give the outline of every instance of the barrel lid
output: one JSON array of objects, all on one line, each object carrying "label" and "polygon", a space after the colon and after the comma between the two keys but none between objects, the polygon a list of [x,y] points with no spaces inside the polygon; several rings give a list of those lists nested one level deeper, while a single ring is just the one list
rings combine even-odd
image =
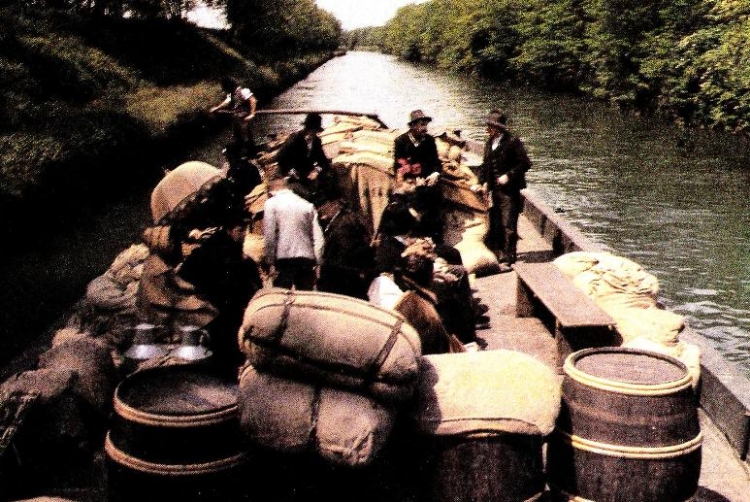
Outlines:
[{"label": "barrel lid", "polygon": [[690,385],[690,378],[686,366],[677,359],[666,355],[639,349],[619,347],[607,347],[581,350],[570,355],[563,366],[567,376],[575,380],[594,387],[606,387],[610,390],[617,390],[648,393],[674,392]]},{"label": "barrel lid", "polygon": [[134,373],[120,383],[115,392],[115,408],[118,413],[144,417],[153,416],[191,416],[210,415],[230,411],[236,411],[237,401],[237,383],[213,374],[209,370],[188,365],[151,368]]}]

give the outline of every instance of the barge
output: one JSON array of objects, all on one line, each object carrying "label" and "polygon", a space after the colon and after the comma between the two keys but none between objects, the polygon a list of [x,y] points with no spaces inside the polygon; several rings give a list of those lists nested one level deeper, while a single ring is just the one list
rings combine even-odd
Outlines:
[{"label": "barge", "polygon": [[[472,282],[474,295],[488,306],[489,327],[476,332],[484,342],[483,351],[514,352],[525,353],[548,368],[562,386],[571,355],[593,348],[600,349],[617,346],[615,321],[582,294],[573,291],[570,281],[549,265],[564,254],[605,252],[546,204],[531,188],[523,191],[524,207],[519,223],[518,262],[511,273],[478,275]],[[687,325],[678,336],[701,349],[700,378],[693,386],[700,431],[700,451],[691,446],[689,453],[700,452],[698,485],[690,500],[750,502],[750,382]],[[55,449],[46,448],[43,425],[39,422],[66,399],[43,403],[37,392],[4,394],[2,406],[5,418],[2,431],[0,481],[8,489],[0,492],[1,500],[18,500],[35,496],[54,496],[76,501],[107,500],[109,491],[103,429],[91,433],[102,442],[87,446],[90,455],[76,459],[74,473],[53,462],[39,462],[27,455],[46,452],[63,453],[72,445],[55,444]],[[392,445],[368,469],[349,469],[320,462],[305,464],[309,456],[288,456],[254,446],[254,455],[261,460],[243,473],[239,482],[247,488],[239,500],[379,500],[411,500],[423,496],[408,486],[410,481],[392,471],[411,465],[402,461],[408,446],[417,448],[407,432],[395,431],[393,440],[402,444]],[[481,449],[476,452],[478,463],[466,469],[486,471],[482,476],[467,476],[476,482],[489,484],[511,465]],[[480,500],[481,487],[466,487],[455,478],[462,475],[453,462],[452,479],[434,480],[430,483],[464,487],[463,500]],[[570,500],[588,500],[554,486],[544,477],[544,488],[533,500],[566,497]],[[482,144],[460,141],[465,151],[481,156]],[[112,344],[116,362],[121,363],[125,345],[121,339]],[[120,415],[106,406],[110,414],[102,424],[107,430]],[[105,401],[113,402],[112,388],[95,389]],[[376,117],[363,115],[376,131],[386,128]],[[341,152],[333,140],[327,145],[332,158]],[[548,459],[549,436],[543,437],[543,447]],[[403,484],[383,489],[374,487],[387,483]],[[277,113],[307,113],[307,110],[285,110]],[[511,494],[501,500],[527,500]],[[44,349],[52,350],[51,345],[37,348],[44,360]],[[263,485],[275,485],[278,490],[259,488]],[[549,466],[535,466],[548,474]],[[432,495],[433,501],[447,495]],[[153,500],[169,500],[162,495]],[[636,500],[615,497],[610,500]],[[337,110],[333,115],[348,115]],[[16,380],[25,372],[19,369]]]}]

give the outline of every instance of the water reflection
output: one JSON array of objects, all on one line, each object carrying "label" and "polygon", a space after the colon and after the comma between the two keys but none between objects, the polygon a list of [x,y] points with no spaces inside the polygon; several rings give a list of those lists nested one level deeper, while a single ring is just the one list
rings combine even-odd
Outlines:
[{"label": "water reflection", "polygon": [[[590,238],[638,262],[660,279],[663,303],[689,318],[689,322],[750,375],[750,178],[747,143],[734,138],[703,133],[686,134],[652,120],[629,118],[597,103],[446,74],[397,61],[390,56],[354,52],[331,61],[269,105],[278,108],[328,108],[376,112],[391,127],[404,128],[409,111],[420,108],[433,117],[431,132],[460,129],[466,138],[483,139],[485,115],[495,106],[508,112],[511,127],[523,137],[535,165],[528,175],[529,183]],[[298,127],[301,116],[266,116],[258,126],[267,132]]]}]

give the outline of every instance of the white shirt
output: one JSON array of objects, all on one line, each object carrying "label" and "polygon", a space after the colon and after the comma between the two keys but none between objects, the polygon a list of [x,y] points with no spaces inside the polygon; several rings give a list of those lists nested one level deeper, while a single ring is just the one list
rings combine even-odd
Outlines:
[{"label": "white shirt", "polygon": [[289,189],[282,189],[272,194],[265,203],[263,220],[264,236],[264,248],[266,260],[270,263],[275,263],[277,259],[300,258],[309,258],[321,264],[324,241],[323,233],[318,220],[317,212],[312,204],[299,196]]}]

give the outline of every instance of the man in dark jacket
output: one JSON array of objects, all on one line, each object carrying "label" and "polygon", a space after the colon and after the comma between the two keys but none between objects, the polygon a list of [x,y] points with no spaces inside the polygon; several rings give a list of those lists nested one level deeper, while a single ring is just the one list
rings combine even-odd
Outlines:
[{"label": "man in dark jacket", "polygon": [[405,197],[410,206],[420,213],[419,226],[414,230],[420,235],[431,238],[437,243],[442,243],[443,224],[442,219],[442,198],[440,188],[437,183],[443,166],[439,159],[435,140],[427,131],[428,125],[432,118],[425,115],[422,110],[415,110],[409,115],[409,130],[396,138],[394,144],[394,170],[397,196]]},{"label": "man in dark jacket", "polygon": [[492,196],[493,205],[490,211],[490,227],[486,245],[498,255],[501,272],[511,271],[511,266],[516,260],[516,250],[518,237],[517,224],[522,206],[521,190],[526,187],[525,173],[532,165],[522,141],[510,132],[506,126],[507,118],[500,110],[492,110],[486,122],[488,136],[484,151],[484,159],[479,178],[480,184],[472,187],[474,191],[482,190],[483,183]]},{"label": "man in dark jacket", "polygon": [[317,286],[318,290],[350,296],[366,300],[368,287],[374,276],[374,251],[371,246],[372,236],[360,214],[349,206],[343,199],[343,195],[337,190],[332,190],[319,200],[318,212],[325,238],[320,275]]},{"label": "man in dark jacket", "polygon": [[307,115],[303,123],[303,129],[289,135],[277,154],[277,160],[281,174],[289,179],[290,188],[307,200],[312,200],[320,185],[325,185],[333,182],[330,162],[323,151],[321,139],[318,135],[323,129],[321,115],[314,113]]}]

